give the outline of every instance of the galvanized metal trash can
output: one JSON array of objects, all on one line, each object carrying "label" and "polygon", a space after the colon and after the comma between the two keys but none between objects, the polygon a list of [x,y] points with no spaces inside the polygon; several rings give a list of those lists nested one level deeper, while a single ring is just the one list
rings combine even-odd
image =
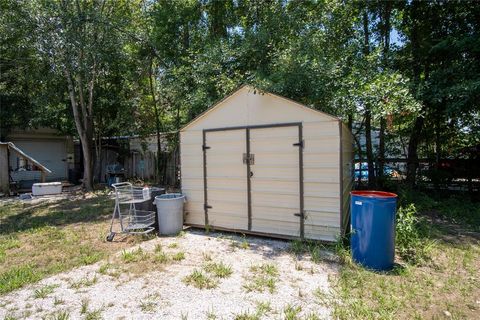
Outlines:
[{"label": "galvanized metal trash can", "polygon": [[158,220],[158,230],[159,235],[173,235],[178,233],[182,230],[183,226],[183,209],[185,200],[185,196],[180,193],[172,193],[168,194],[165,194],[155,197],[155,204],[157,208]]},{"label": "galvanized metal trash can", "polygon": [[393,193],[378,191],[351,191],[351,245],[352,257],[354,261],[369,269],[384,271],[392,269],[394,265],[395,245],[395,219],[397,199],[397,195]]}]

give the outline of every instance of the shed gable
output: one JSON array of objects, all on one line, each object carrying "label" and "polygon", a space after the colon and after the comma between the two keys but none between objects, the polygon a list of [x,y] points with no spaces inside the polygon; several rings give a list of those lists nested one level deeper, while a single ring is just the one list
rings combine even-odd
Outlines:
[{"label": "shed gable", "polygon": [[262,93],[255,89],[249,86],[244,86],[239,89],[215,105],[199,116],[182,129],[181,131],[192,130],[199,130],[207,128],[229,127],[278,123],[333,121],[338,122],[339,119],[325,113],[318,111],[312,109],[288,99],[271,93]]}]

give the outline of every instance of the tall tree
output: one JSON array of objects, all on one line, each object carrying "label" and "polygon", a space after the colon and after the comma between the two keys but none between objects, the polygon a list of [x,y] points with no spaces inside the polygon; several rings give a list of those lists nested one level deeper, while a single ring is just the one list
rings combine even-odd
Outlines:
[{"label": "tall tree", "polygon": [[84,168],[83,183],[86,190],[93,190],[93,171],[94,151],[93,144],[95,120],[95,94],[99,76],[107,74],[113,58],[113,53],[119,50],[121,35],[118,30],[118,25],[123,14],[124,7],[107,1],[85,0],[75,1],[40,2],[33,8],[38,10],[37,20],[39,33],[39,42],[44,59],[48,60],[53,70],[65,79],[73,117],[82,148]]}]

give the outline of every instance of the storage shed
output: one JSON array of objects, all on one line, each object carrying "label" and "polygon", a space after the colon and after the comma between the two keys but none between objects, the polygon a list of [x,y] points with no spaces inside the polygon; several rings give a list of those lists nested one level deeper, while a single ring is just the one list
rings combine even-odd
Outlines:
[{"label": "storage shed", "polygon": [[245,85],[210,108],[180,130],[181,176],[182,191],[187,197],[185,220],[187,225],[283,238],[302,238],[332,241],[345,232],[349,221],[349,194],[352,184],[352,137],[349,130],[338,118],[312,109],[293,101],[274,94],[261,92],[249,86]]}]

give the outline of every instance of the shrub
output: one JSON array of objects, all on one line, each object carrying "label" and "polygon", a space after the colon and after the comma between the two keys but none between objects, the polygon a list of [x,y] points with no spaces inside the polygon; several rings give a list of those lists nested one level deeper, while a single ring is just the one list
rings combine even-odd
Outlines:
[{"label": "shrub", "polygon": [[418,217],[416,208],[414,204],[408,204],[410,205],[400,207],[397,212],[396,237],[396,246],[398,254],[407,262],[416,264],[428,260],[428,250],[430,246],[429,242],[423,238],[420,229],[420,221]]}]

